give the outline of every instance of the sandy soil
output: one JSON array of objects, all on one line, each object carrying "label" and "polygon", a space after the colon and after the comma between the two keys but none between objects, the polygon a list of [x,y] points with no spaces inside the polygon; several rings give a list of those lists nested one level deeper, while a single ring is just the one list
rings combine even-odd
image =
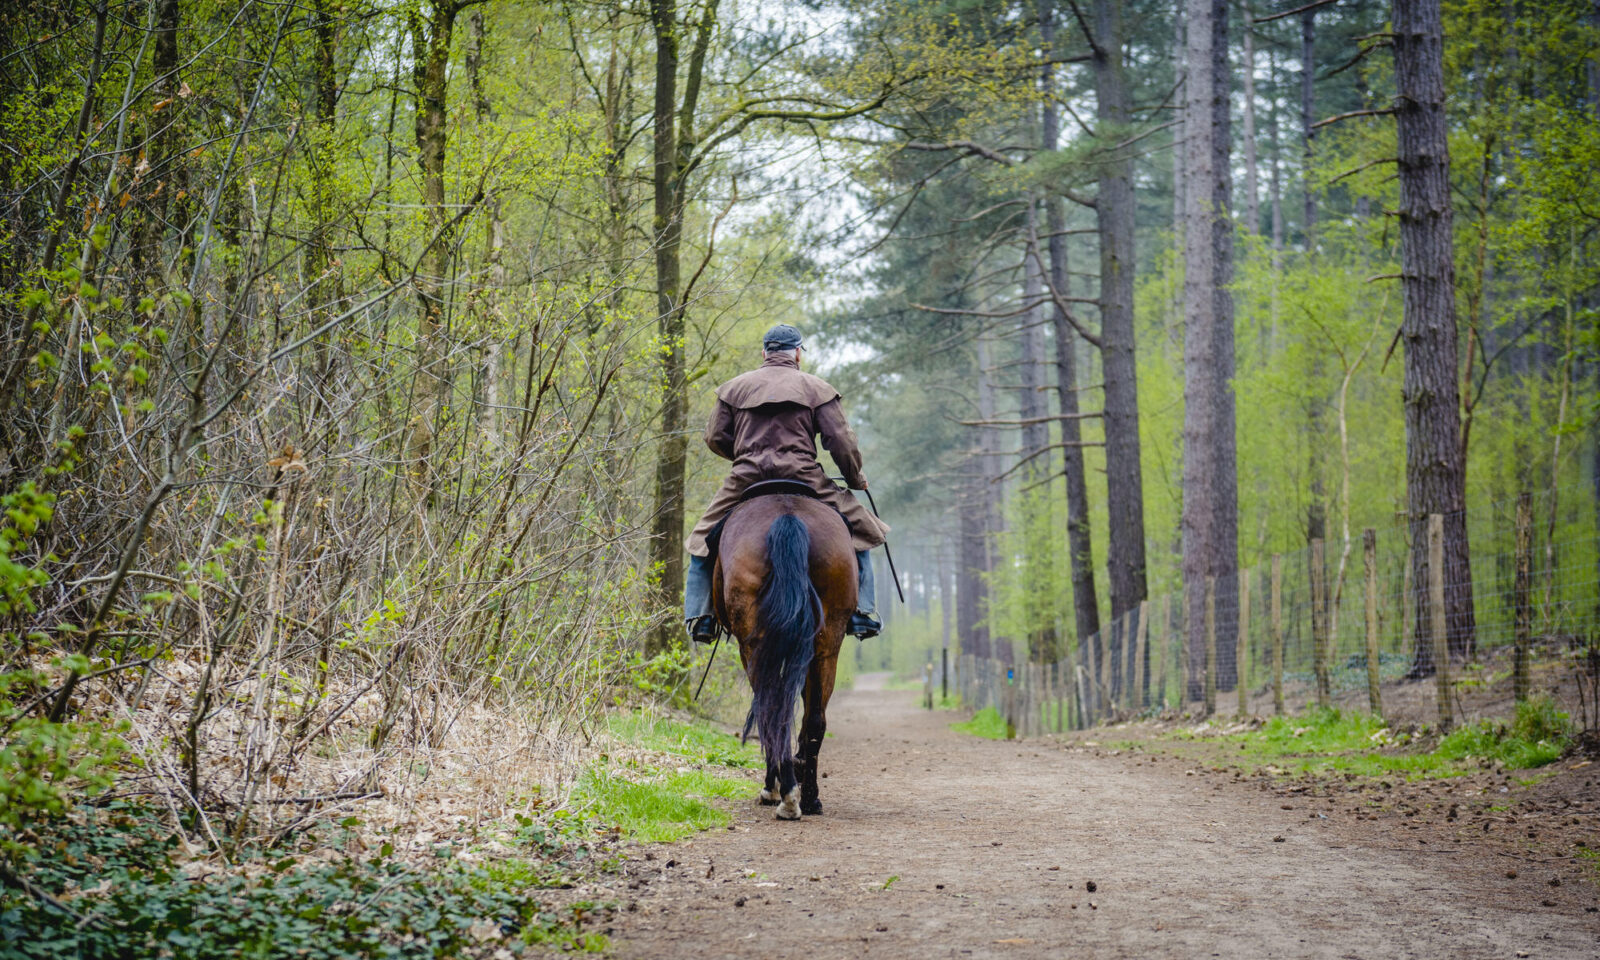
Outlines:
[{"label": "sandy soil", "polygon": [[[633,958],[715,958],[954,957],[1323,957],[1600,958],[1600,922],[1592,862],[1487,849],[1455,814],[1426,817],[1421,801],[1385,805],[1354,795],[1318,796],[1315,787],[1219,773],[1188,761],[1044,740],[995,743],[950,732],[951,713],[919,710],[915,693],[862,689],[835,697],[822,758],[824,815],[793,823],[774,821],[770,808],[743,807],[730,830],[635,853],[627,864],[611,931],[616,955]],[[1593,829],[1595,790],[1582,788],[1561,812]]]}]

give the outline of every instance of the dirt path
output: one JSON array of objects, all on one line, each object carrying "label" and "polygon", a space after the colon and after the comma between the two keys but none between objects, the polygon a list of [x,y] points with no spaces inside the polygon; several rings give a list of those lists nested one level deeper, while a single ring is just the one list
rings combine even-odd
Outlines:
[{"label": "dirt path", "polygon": [[613,940],[618,956],[641,958],[904,958],[1061,957],[1592,958],[1600,956],[1600,920],[1592,886],[1571,882],[1546,894],[1529,884],[1507,884],[1504,864],[1472,859],[1470,846],[1423,841],[1372,828],[1337,811],[1327,820],[1267,790],[1186,772],[1183,763],[1105,756],[1042,742],[994,742],[951,733],[951,713],[920,711],[913,693],[860,690],[835,698],[822,757],[824,816],[776,823],[769,808],[742,808],[731,830],[662,848],[631,865],[634,900],[616,917]]}]

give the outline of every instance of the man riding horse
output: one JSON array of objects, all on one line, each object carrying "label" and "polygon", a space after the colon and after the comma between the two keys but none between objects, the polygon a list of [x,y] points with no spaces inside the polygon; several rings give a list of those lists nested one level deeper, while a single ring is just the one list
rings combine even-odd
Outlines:
[{"label": "man riding horse", "polygon": [[819,436],[851,489],[867,490],[859,448],[842,410],[839,392],[820,377],[801,371],[802,337],[797,328],[779,323],[763,336],[763,365],[723,384],[717,391],[718,403],[705,431],[705,442],[713,453],[733,462],[733,468],[685,543],[690,556],[685,593],[685,619],[692,639],[707,643],[716,636],[716,619],[711,610],[712,563],[707,537],[755,482],[785,478],[805,484],[817,497],[839,511],[849,528],[857,560],[859,583],[857,609],[849,621],[848,632],[862,639],[877,635],[882,628],[876,614],[870,549],[884,543],[888,527],[830,479],[818,461],[814,438]]}]

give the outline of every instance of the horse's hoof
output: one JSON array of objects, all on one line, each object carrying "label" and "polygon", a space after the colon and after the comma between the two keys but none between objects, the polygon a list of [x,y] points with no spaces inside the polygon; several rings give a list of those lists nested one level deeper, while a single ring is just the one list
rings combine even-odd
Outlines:
[{"label": "horse's hoof", "polygon": [[786,793],[774,813],[778,819],[789,820],[799,820],[802,814],[800,807],[799,787],[797,786]]},{"label": "horse's hoof", "polygon": [[817,816],[823,814],[823,808],[819,799],[808,803],[802,801],[801,808],[802,814],[806,816]]},{"label": "horse's hoof", "polygon": [[765,806],[775,806],[781,801],[776,791],[769,790],[764,788],[760,792],[758,796],[758,804]]}]

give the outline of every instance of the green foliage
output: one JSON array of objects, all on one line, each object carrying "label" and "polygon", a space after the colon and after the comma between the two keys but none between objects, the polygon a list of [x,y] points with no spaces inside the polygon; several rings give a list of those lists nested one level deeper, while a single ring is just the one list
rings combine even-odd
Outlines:
[{"label": "green foliage", "polygon": [[[17,832],[33,822],[62,814],[74,800],[101,794],[113,784],[115,767],[125,759],[126,747],[114,733],[96,722],[53,722],[27,711],[34,695],[45,687],[46,676],[29,671],[0,674],[0,858],[13,858],[27,851]],[[79,670],[87,664],[70,664]]]},{"label": "green foliage", "polygon": [[757,788],[749,780],[729,778],[698,770],[665,771],[640,765],[614,766],[604,759],[584,773],[573,794],[572,806],[602,823],[615,824],[631,836],[646,842],[670,842],[700,831],[726,826],[732,818],[711,802],[720,799],[753,800]]},{"label": "green foliage", "polygon": [[765,769],[760,752],[755,743],[741,743],[737,737],[718,732],[703,724],[683,722],[663,717],[654,717],[642,712],[610,715],[607,720],[609,731],[624,742],[650,750],[678,755],[708,765]]},{"label": "green foliage", "polygon": [[951,724],[951,729],[957,732],[989,739],[1008,739],[1014,734],[1005,721],[993,707],[987,707],[977,712],[969,721]]},{"label": "green foliage", "polygon": [[563,942],[586,946],[594,942],[571,925],[578,915],[543,909],[539,902],[485,870],[446,862],[427,872],[398,862],[387,844],[374,856],[362,859],[346,851],[330,860],[254,853],[235,868],[185,869],[176,858],[177,840],[153,810],[119,801],[33,827],[26,836],[34,850],[16,871],[36,890],[55,899],[53,903],[8,886],[0,894],[0,958],[103,958],[162,955],[184,957],[429,958],[505,946],[520,953],[524,944]]},{"label": "green foliage", "polygon": [[677,646],[649,657],[639,652],[631,652],[626,659],[626,673],[632,685],[637,691],[664,698],[680,691],[692,663],[692,652],[684,646]]},{"label": "green foliage", "polygon": [[[1333,771],[1369,776],[1398,774],[1413,778],[1458,776],[1484,765],[1497,764],[1513,769],[1535,768],[1552,762],[1564,754],[1570,733],[1569,719],[1547,697],[1519,704],[1515,720],[1511,724],[1481,721],[1459,728],[1439,740],[1431,749],[1415,749],[1416,736],[1392,731],[1383,719],[1364,712],[1314,709],[1296,717],[1273,717],[1262,728],[1225,738],[1229,761],[1300,772]],[[1235,756],[1231,748],[1234,743],[1241,748]]]},{"label": "green foliage", "polygon": [[33,482],[24,482],[17,490],[0,497],[0,509],[4,515],[4,522],[0,522],[0,618],[19,612],[33,613],[37,609],[31,596],[34,591],[49,582],[49,576],[39,563],[16,558],[31,537],[52,518],[56,498],[54,494],[40,492]]}]

